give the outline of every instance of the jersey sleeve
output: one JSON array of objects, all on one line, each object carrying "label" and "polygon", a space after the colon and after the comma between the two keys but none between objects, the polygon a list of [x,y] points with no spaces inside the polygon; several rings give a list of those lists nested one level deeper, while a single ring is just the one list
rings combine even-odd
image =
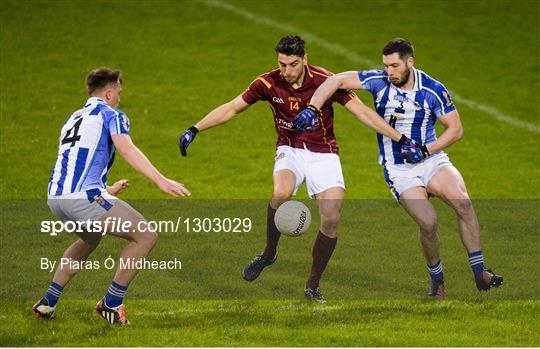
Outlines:
[{"label": "jersey sleeve", "polygon": [[434,115],[438,118],[456,109],[456,108],[445,86],[438,82],[433,83],[423,87],[427,92],[426,98]]},{"label": "jersey sleeve", "polygon": [[105,122],[111,136],[117,134],[129,134],[130,130],[130,123],[129,119],[125,113],[118,111],[107,110],[105,113]]},{"label": "jersey sleeve", "polygon": [[353,91],[340,89],[341,90],[337,90],[332,96],[331,99],[333,102],[337,102],[343,105],[347,104],[349,101],[356,97],[356,95]]},{"label": "jersey sleeve", "polygon": [[376,95],[378,91],[384,88],[387,83],[387,78],[386,74],[384,70],[366,70],[364,71],[359,71],[358,76],[362,86],[362,89],[366,90],[372,93],[372,95]]},{"label": "jersey sleeve", "polygon": [[242,96],[245,102],[251,105],[260,100],[269,100],[268,92],[272,86],[264,77],[260,76],[252,82],[244,92]]}]

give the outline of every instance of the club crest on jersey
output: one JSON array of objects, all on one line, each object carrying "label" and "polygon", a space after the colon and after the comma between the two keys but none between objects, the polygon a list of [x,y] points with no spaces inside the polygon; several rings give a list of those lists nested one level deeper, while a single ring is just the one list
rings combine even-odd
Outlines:
[{"label": "club crest on jersey", "polygon": [[130,125],[128,120],[126,116],[124,115],[122,115],[122,123],[124,128],[128,133],[130,129]]},{"label": "club crest on jersey", "polygon": [[453,103],[449,95],[446,91],[441,92],[446,100],[446,106],[449,107],[453,104]]},{"label": "club crest on jersey", "polygon": [[105,205],[105,199],[100,195],[95,195],[93,198],[94,201],[98,203],[98,204],[102,206]]}]

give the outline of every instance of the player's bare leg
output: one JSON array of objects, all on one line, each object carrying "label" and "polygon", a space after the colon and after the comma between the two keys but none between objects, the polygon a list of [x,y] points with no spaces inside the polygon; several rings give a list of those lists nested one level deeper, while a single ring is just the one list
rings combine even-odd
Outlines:
[{"label": "player's bare leg", "polygon": [[[96,248],[99,244],[102,236],[97,232],[90,233],[86,232],[78,232],[79,238],[72,245],[67,248],[62,257],[65,260],[75,261],[79,262],[86,261],[89,256]],[[53,281],[63,287],[76,275],[80,268],[75,268],[76,264],[74,263],[69,263],[66,265],[61,265],[56,269]]]},{"label": "player's bare leg", "polygon": [[321,223],[320,231],[326,236],[332,238],[337,238],[337,227],[341,215],[341,211],[345,194],[345,190],[340,187],[333,187],[322,192],[316,195],[316,199],[317,201]]},{"label": "player's bare leg", "polygon": [[462,242],[469,253],[480,250],[481,248],[480,239],[479,224],[470,199],[467,192],[463,178],[457,169],[452,166],[446,166],[437,171],[428,184],[428,191],[434,195],[440,198],[454,209],[458,217],[460,234]]},{"label": "player's bare leg", "polygon": [[258,277],[264,268],[274,263],[276,259],[277,248],[281,234],[275,225],[274,217],[277,209],[283,202],[288,201],[291,197],[295,188],[296,182],[296,176],[291,170],[284,169],[275,172],[273,177],[274,187],[272,197],[267,209],[267,235],[266,245],[264,251],[253,259],[244,269],[242,275],[246,281],[253,281]]},{"label": "player's bare leg", "polygon": [[440,256],[440,243],[437,231],[437,214],[434,208],[428,199],[428,194],[424,187],[414,187],[404,191],[400,197],[400,203],[411,217],[415,220],[419,227],[419,239],[427,264],[431,280],[431,287],[428,296],[432,298],[441,300],[445,297],[444,282],[444,278]]},{"label": "player's bare leg", "polygon": [[273,259],[276,254],[278,242],[281,234],[280,233],[275,225],[274,218],[276,210],[283,202],[288,201],[291,197],[295,188],[296,182],[296,176],[292,171],[285,169],[276,172],[273,177],[274,186],[271,200],[268,207],[267,224],[267,244],[263,254],[267,257]]},{"label": "player's bare leg", "polygon": [[[116,229],[108,229],[107,234],[123,238],[129,241],[127,245],[123,250],[120,257],[123,261],[129,260],[136,262],[146,257],[157,242],[157,236],[156,232],[146,231],[139,224],[145,221],[144,217],[134,209],[122,202],[118,202],[102,217],[102,221],[106,221],[108,217],[120,219],[124,222],[131,221],[131,227],[127,231],[123,231]],[[96,310],[99,315],[111,323],[118,323],[122,325],[128,324],[123,298],[129,285],[137,274],[139,270],[135,268],[127,269],[121,268],[119,264],[113,281],[107,292],[106,296],[96,304]]]},{"label": "player's bare leg", "polygon": [[305,294],[308,299],[320,302],[324,302],[324,297],[319,288],[319,282],[334,251],[337,241],[337,229],[343,203],[345,192],[343,188],[339,187],[333,187],[322,192],[316,195],[321,223],[320,229],[312,250],[312,255],[313,259],[310,273],[305,286]]},{"label": "player's bare leg", "polygon": [[[102,219],[104,221],[109,217],[131,222],[131,227],[128,232],[124,232],[117,230],[107,231],[107,234],[122,238],[129,241],[122,251],[120,257],[122,259],[135,261],[140,260],[147,256],[156,243],[158,238],[157,233],[150,231],[141,231],[138,226],[140,222],[145,222],[145,218],[138,212],[134,209],[122,202],[117,202]],[[118,268],[113,280],[122,285],[128,286],[138,273],[138,269],[122,269]]]},{"label": "player's bare leg", "polygon": [[433,176],[428,185],[429,192],[439,197],[454,209],[458,217],[460,234],[462,242],[467,250],[471,267],[472,268],[478,290],[488,290],[493,287],[499,287],[503,282],[502,276],[496,275],[492,272],[484,267],[484,259],[480,241],[480,237],[479,224],[465,185],[463,178],[457,169],[452,166],[446,166],[442,168]]},{"label": "player's bare leg", "polygon": [[87,260],[88,256],[92,253],[99,244],[101,238],[101,234],[94,232],[92,233],[86,232],[77,232],[79,238],[70,246],[66,250],[62,256],[63,260],[71,261],[66,264],[59,264],[56,270],[52,281],[43,298],[38,301],[33,307],[34,313],[39,317],[46,319],[54,317],[56,304],[65,286],[79,271],[78,264],[72,262],[81,262]]},{"label": "player's bare leg", "polygon": [[415,220],[419,227],[419,239],[426,261],[429,265],[433,265],[440,260],[440,243],[437,231],[437,214],[434,208],[428,199],[428,195],[424,187],[414,187],[405,191],[400,197],[400,203],[411,217]]},{"label": "player's bare leg", "polygon": [[276,210],[283,202],[288,201],[291,197],[295,188],[296,182],[296,176],[292,171],[285,169],[282,170],[276,171],[273,177],[273,181],[274,187],[270,203],[270,207]]}]

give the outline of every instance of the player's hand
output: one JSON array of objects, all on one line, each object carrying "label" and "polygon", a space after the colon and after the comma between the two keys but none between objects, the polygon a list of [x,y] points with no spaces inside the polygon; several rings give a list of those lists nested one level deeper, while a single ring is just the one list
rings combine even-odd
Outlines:
[{"label": "player's hand", "polygon": [[119,194],[124,190],[129,187],[129,182],[127,179],[123,179],[116,182],[112,185],[107,187],[107,192],[112,195],[115,196]]},{"label": "player's hand", "polygon": [[422,145],[415,141],[409,138],[404,135],[403,134],[399,142],[401,146],[401,155],[405,160],[408,163],[414,164],[419,162],[430,156],[429,152],[426,145]]},{"label": "player's hand", "polygon": [[293,120],[293,127],[301,133],[302,133],[306,130],[308,126],[312,126],[311,127],[312,132],[316,132],[316,124],[317,118],[319,111],[312,105],[308,105],[308,107],[300,112]]},{"label": "player's hand", "polygon": [[181,153],[182,157],[187,155],[187,149],[190,143],[194,141],[196,135],[199,131],[195,126],[191,126],[188,130],[179,137],[179,146]]},{"label": "player's hand", "polygon": [[159,188],[164,192],[170,195],[175,197],[182,196],[190,196],[191,194],[184,186],[184,185],[173,180],[166,178],[164,179],[158,183]]}]

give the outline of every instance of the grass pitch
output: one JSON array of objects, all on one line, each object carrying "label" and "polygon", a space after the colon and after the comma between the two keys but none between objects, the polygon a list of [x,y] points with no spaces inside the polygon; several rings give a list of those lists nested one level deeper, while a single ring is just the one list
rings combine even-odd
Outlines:
[{"label": "grass pitch", "polygon": [[[540,299],[538,270],[540,174],[538,150],[540,8],[536,1],[445,2],[303,2],[129,1],[65,2],[3,1],[0,7],[1,78],[0,103],[1,213],[1,309],[0,342],[2,346],[365,346],[540,346],[538,331]],[[336,131],[347,188],[347,198],[340,227],[340,242],[322,282],[329,304],[315,307],[299,301],[309,264],[314,225],[306,237],[282,240],[279,262],[252,285],[239,278],[241,267],[262,247],[266,199],[270,196],[275,134],[269,107],[260,102],[227,125],[199,134],[187,158],[180,158],[176,143],[178,135],[216,106],[240,94],[255,77],[276,66],[273,48],[279,37],[291,33],[291,26],[306,38],[310,62],[336,72],[380,67],[380,48],[390,39],[401,35],[415,44],[417,67],[444,83],[454,95],[465,129],[465,138],[447,151],[463,175],[479,215],[487,263],[505,276],[504,288],[485,294],[476,293],[452,212],[438,203],[443,260],[448,286],[448,302],[434,303],[421,301],[427,289],[427,276],[416,238],[416,227],[390,197],[377,162],[376,136],[340,107],[336,107]],[[190,213],[220,216],[223,204],[254,219],[254,231],[245,235],[201,234],[162,235],[151,259],[180,257],[185,267],[179,272],[143,271],[131,286],[126,300],[133,327],[112,328],[92,314],[93,305],[106,290],[113,271],[83,271],[68,285],[59,306],[57,320],[40,322],[28,311],[50,282],[51,274],[39,269],[40,257],[57,258],[74,238],[65,234],[55,238],[39,233],[38,220],[52,218],[45,205],[46,183],[56,154],[59,129],[67,116],[85,102],[84,75],[96,66],[109,66],[123,70],[124,82],[121,107],[131,118],[133,139],[163,173],[186,184],[193,194],[192,199],[139,201],[166,197],[118,158],[110,179],[130,178],[131,188],[122,196],[150,219]],[[92,257],[99,260],[117,254],[123,243],[107,237]],[[216,201],[225,199],[247,199],[247,205]],[[324,44],[338,45],[356,56]],[[370,105],[368,93],[357,92]]]},{"label": "grass pitch", "polygon": [[402,301],[340,301],[325,305],[316,305],[296,301],[132,301],[128,310],[135,322],[126,328],[112,327],[92,313],[92,303],[87,301],[67,301],[58,318],[47,322],[36,321],[31,313],[19,311],[28,304],[17,302],[4,302],[0,303],[8,315],[3,315],[2,345],[11,346],[139,346],[144,343],[150,346],[250,346],[302,346],[306,347],[329,346],[400,346],[404,345],[429,347],[448,346],[538,346],[537,324],[528,321],[538,315],[540,308],[537,302],[521,301],[481,302],[477,303],[446,301],[442,303]]}]

